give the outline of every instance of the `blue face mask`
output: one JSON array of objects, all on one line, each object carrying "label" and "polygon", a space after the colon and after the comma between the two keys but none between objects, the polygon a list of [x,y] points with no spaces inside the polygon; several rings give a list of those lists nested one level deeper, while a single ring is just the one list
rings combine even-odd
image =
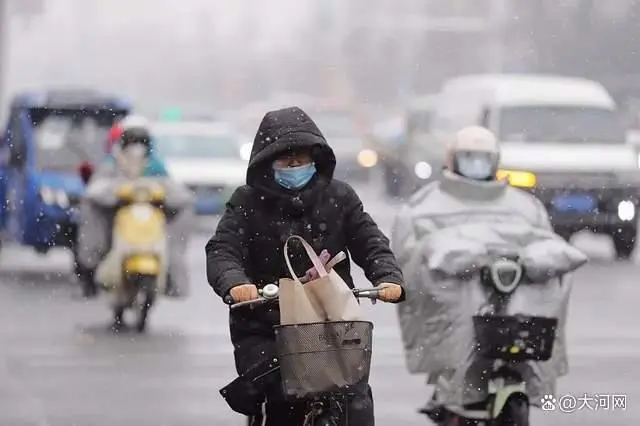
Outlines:
[{"label": "blue face mask", "polygon": [[274,176],[277,183],[287,189],[293,190],[302,188],[310,181],[316,172],[315,163],[311,163],[309,164],[297,167],[279,168],[274,168]]},{"label": "blue face mask", "polygon": [[465,177],[474,180],[487,180],[494,174],[494,164],[490,156],[461,156],[457,158],[458,173]]}]

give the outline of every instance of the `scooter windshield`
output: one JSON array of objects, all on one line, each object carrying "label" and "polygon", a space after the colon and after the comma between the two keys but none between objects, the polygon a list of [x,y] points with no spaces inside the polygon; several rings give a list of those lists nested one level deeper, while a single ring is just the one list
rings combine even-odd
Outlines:
[{"label": "scooter windshield", "polygon": [[116,153],[116,160],[120,169],[121,169],[125,176],[131,179],[135,179],[142,176],[147,162],[146,148],[141,145],[132,145]]}]

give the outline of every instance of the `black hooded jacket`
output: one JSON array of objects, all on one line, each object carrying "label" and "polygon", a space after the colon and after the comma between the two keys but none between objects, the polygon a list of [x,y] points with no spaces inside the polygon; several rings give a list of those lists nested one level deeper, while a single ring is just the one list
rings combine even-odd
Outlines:
[{"label": "black hooded jacket", "polygon": [[[290,276],[283,257],[283,245],[290,235],[299,235],[311,244],[317,253],[326,248],[332,256],[341,251],[348,252],[355,262],[363,268],[368,279],[375,285],[385,282],[403,284],[402,273],[389,247],[389,241],[366,212],[358,196],[348,184],[334,179],[335,155],[316,125],[301,108],[292,107],[267,113],[261,122],[254,141],[247,173],[246,185],[238,188],[233,194],[219,223],[215,234],[206,245],[208,281],[218,295],[224,298],[233,286],[250,282],[260,288],[281,278]],[[307,185],[299,191],[289,191],[278,185],[273,176],[272,163],[280,153],[309,147],[318,172]],[[272,326],[280,322],[277,303],[253,309],[237,310],[231,314],[231,333],[234,343],[246,336],[261,334],[272,336]],[[301,277],[312,265],[296,240],[290,243],[289,255],[296,274]],[[346,259],[335,267],[336,272],[352,287],[353,281],[350,272],[350,262]]]}]

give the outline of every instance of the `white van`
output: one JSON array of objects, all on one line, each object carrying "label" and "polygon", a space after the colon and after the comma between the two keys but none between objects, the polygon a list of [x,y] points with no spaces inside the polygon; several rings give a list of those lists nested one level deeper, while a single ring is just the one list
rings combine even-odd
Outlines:
[{"label": "white van", "polygon": [[[482,125],[489,128],[503,141],[523,141],[535,139],[552,142],[556,138],[568,137],[581,140],[605,142],[615,138],[614,144],[618,142],[621,129],[615,103],[607,91],[597,82],[576,78],[536,75],[471,75],[452,79],[443,84],[438,100],[438,109],[433,122],[433,130],[441,134],[454,133],[461,128],[470,125]],[[563,128],[558,129],[552,124],[557,124]]]},{"label": "white van", "polygon": [[493,131],[501,142],[501,175],[508,176],[511,183],[537,195],[549,210],[553,225],[558,233],[568,238],[575,232],[585,229],[612,235],[618,257],[629,257],[635,245],[639,186],[639,159],[636,150],[626,143],[625,129],[615,103],[604,87],[596,82],[578,78],[538,75],[470,75],[451,79],[444,84],[439,95],[432,125],[434,140],[424,161],[428,161],[434,170],[442,167],[446,145],[461,128],[471,125],[481,125]]}]

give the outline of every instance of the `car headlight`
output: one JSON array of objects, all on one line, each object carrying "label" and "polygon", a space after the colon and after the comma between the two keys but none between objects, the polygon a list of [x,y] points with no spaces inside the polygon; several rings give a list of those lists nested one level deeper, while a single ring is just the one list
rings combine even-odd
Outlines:
[{"label": "car headlight", "polygon": [[417,177],[425,180],[432,176],[433,170],[429,163],[428,163],[424,161],[419,161],[421,162],[416,163],[414,167],[414,172]]},{"label": "car headlight", "polygon": [[378,155],[375,151],[367,149],[363,149],[365,150],[360,151],[357,157],[357,161],[362,167],[369,168],[373,167],[377,164],[378,160]]},{"label": "car headlight", "polygon": [[68,208],[70,205],[69,197],[65,191],[60,189],[54,189],[47,186],[42,186],[39,191],[40,197],[45,204],[50,205],[56,205],[62,208]]},{"label": "car headlight", "polygon": [[67,209],[70,205],[69,198],[66,192],[62,191],[57,191],[56,194],[56,201],[58,205],[62,208]]},{"label": "car headlight", "polygon": [[531,172],[512,170],[506,170],[502,169],[497,171],[496,176],[497,180],[507,180],[510,185],[515,187],[526,188],[531,188],[535,187],[537,182],[537,178],[535,174]]},{"label": "car headlight", "polygon": [[630,221],[634,219],[635,215],[635,206],[633,202],[628,200],[624,200],[626,201],[621,201],[618,205],[617,209],[617,213],[619,218],[624,221]]},{"label": "car headlight", "polygon": [[52,205],[56,203],[56,192],[52,189],[49,187],[44,187],[40,188],[40,196],[43,202],[48,205]]},{"label": "car headlight", "polygon": [[244,143],[240,148],[240,154],[241,158],[245,161],[249,161],[250,159],[252,148],[252,144],[250,143]]}]

